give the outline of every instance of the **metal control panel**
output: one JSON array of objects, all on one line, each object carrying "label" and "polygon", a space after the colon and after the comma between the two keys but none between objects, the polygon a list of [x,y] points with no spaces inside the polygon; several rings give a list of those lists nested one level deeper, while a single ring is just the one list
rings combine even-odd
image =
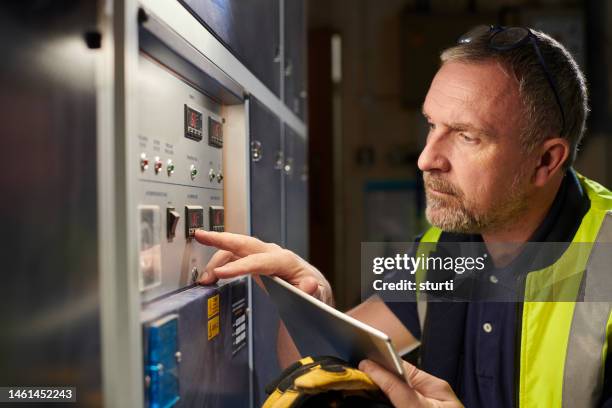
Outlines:
[{"label": "metal control panel", "polygon": [[174,72],[143,52],[139,55],[138,82],[138,133],[132,140],[132,152],[138,152],[133,159],[131,171],[137,180],[135,192],[138,200],[139,244],[139,278],[142,301],[149,301],[193,284],[198,278],[214,250],[194,242],[195,232],[199,229],[223,231],[223,169],[222,156],[224,120],[221,114],[221,105]]}]

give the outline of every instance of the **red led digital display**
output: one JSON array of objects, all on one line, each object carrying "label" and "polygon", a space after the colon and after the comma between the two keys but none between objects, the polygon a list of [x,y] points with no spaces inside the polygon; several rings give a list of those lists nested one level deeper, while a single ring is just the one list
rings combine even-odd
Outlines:
[{"label": "red led digital display", "polygon": [[222,128],[220,123],[215,121],[211,121],[210,131],[212,136],[215,137],[221,137],[222,133]]},{"label": "red led digital display", "polygon": [[216,231],[220,232],[224,231],[224,208],[221,206],[209,206],[209,214],[210,228],[212,231]]},{"label": "red led digital display", "polygon": [[209,124],[208,129],[209,134],[208,137],[209,145],[220,148],[223,146],[223,133],[222,122],[217,121],[213,117],[209,116],[209,121],[208,119]]},{"label": "red led digital display", "polygon": [[186,224],[185,222],[186,231],[186,235],[187,239],[193,238],[195,235],[195,231],[203,227],[203,217],[204,219],[203,208],[200,206],[185,206],[185,216]]},{"label": "red led digital display", "polygon": [[184,109],[185,116],[184,117],[185,133],[185,137],[198,141],[202,139],[203,135],[203,114],[197,110],[192,108],[185,104]]}]

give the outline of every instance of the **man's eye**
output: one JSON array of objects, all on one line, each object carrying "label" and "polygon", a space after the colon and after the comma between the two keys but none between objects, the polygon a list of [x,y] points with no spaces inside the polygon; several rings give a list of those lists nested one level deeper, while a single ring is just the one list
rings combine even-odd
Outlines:
[{"label": "man's eye", "polygon": [[460,138],[464,141],[470,143],[476,143],[477,141],[477,139],[470,136],[464,133],[459,133]]},{"label": "man's eye", "polygon": [[431,123],[428,123],[429,127],[430,130],[434,130],[435,128],[435,124]]}]

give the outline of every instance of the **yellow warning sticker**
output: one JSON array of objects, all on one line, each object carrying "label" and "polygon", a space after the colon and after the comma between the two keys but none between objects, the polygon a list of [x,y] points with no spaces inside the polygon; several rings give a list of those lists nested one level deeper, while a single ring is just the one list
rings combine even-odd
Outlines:
[{"label": "yellow warning sticker", "polygon": [[220,299],[219,293],[207,299],[209,300],[207,301],[208,313],[208,317],[209,319],[219,313]]},{"label": "yellow warning sticker", "polygon": [[219,316],[215,316],[215,317],[209,320],[208,323],[208,340],[212,339],[218,335],[220,330],[219,320]]}]

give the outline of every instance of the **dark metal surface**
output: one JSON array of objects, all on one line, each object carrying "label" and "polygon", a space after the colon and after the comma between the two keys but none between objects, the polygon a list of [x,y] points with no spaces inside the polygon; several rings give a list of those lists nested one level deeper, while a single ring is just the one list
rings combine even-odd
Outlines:
[{"label": "dark metal surface", "polygon": [[180,0],[215,36],[227,45],[230,50],[275,94],[279,96],[279,62],[277,58],[280,39],[279,6],[279,0]]},{"label": "dark metal surface", "polygon": [[285,125],[285,158],[291,162],[291,169],[285,177],[286,209],[286,247],[299,255],[305,259],[308,259],[308,232],[309,228],[308,217],[308,171],[306,159],[307,155],[307,146],[303,139],[298,135],[289,127]]},{"label": "dark metal surface", "polygon": [[98,51],[87,48],[84,34],[96,27],[96,1],[21,1],[0,4],[0,33],[3,62],[0,68],[0,131],[2,136],[1,213],[2,282],[0,289],[2,324],[0,339],[0,385],[76,386],[79,406],[101,406],[100,321],[97,237],[96,146],[96,109],[94,57]]},{"label": "dark metal surface", "polygon": [[306,107],[307,105],[304,92],[306,91],[306,5],[304,0],[285,0],[284,19],[285,41],[284,93],[284,100],[286,105],[297,115],[304,120],[306,116]]},{"label": "dark metal surface", "polygon": [[[233,355],[232,338],[232,291],[238,289],[232,284],[226,284],[220,287],[195,287],[147,305],[143,310],[143,323],[153,321],[173,313],[178,313],[178,341],[181,358],[178,366],[180,399],[177,406],[182,407],[249,407],[249,380],[248,347],[243,347]],[[208,298],[220,294],[219,319],[220,323],[219,334],[209,340],[208,335]],[[242,284],[247,285],[244,278]]]},{"label": "dark metal surface", "polygon": [[268,396],[264,390],[266,386],[274,380],[281,373],[277,355],[277,336],[280,320],[279,314],[275,304],[270,299],[266,293],[257,284],[253,284],[252,300],[253,316],[253,399],[255,407],[260,407]]},{"label": "dark metal surface", "polygon": [[[281,171],[277,165],[278,154],[281,148],[281,125],[279,119],[254,98],[251,98],[249,115],[250,141],[257,141],[261,143],[262,151],[261,159],[256,162],[251,159],[251,213],[252,235],[266,242],[282,243],[281,226]],[[276,377],[280,371],[277,359],[276,348],[276,341],[279,322],[278,311],[265,292],[256,285],[253,285],[252,301],[253,315],[253,362],[254,366],[253,381],[254,402],[255,406],[261,406],[266,397],[264,387]]]},{"label": "dark metal surface", "polygon": [[250,167],[251,195],[251,211],[252,235],[264,241],[281,244],[281,171],[277,163],[278,155],[281,150],[281,125],[279,119],[259,102],[255,98],[251,98],[250,103],[249,121],[250,133],[250,142],[260,142],[262,150],[260,161],[251,161]]}]

